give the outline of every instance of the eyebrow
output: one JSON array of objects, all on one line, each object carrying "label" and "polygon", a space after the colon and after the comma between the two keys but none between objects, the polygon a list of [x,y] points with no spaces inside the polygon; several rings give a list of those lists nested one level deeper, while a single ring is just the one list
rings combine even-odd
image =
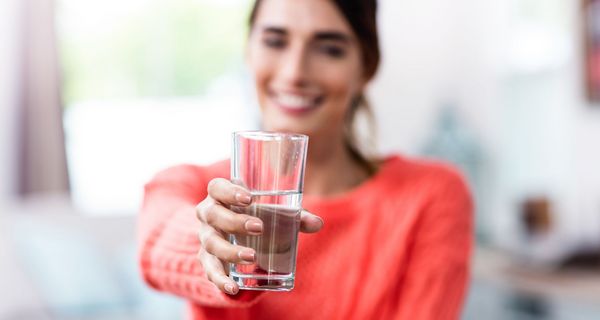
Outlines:
[{"label": "eyebrow", "polygon": [[[351,37],[344,33],[339,31],[318,31],[315,35],[314,39],[321,40],[338,41],[346,43],[351,43]],[[267,26],[262,29],[264,33],[273,33],[281,35],[287,35],[288,33],[284,28],[269,26]]]},{"label": "eyebrow", "polygon": [[346,43],[350,43],[350,37],[347,35],[341,32],[335,31],[326,31],[322,32],[317,32],[315,38],[318,40],[325,40],[338,41]]},{"label": "eyebrow", "polygon": [[274,33],[284,35],[288,34],[287,33],[287,31],[285,29],[277,27],[268,26],[263,28],[262,27],[263,32],[270,33]]}]

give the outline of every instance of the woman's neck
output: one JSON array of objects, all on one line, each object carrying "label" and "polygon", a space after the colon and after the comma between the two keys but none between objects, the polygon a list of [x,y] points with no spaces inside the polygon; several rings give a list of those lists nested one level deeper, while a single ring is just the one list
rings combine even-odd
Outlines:
[{"label": "woman's neck", "polygon": [[369,173],[358,163],[353,159],[344,144],[342,139],[338,139],[339,143],[332,143],[335,139],[310,139],[305,176],[304,193],[310,195],[329,196],[345,192],[360,184],[364,181],[369,178]]}]

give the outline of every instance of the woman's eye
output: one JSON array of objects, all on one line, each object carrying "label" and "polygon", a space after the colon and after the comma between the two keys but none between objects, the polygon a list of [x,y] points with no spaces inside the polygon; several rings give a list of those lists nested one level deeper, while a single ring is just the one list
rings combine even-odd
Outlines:
[{"label": "woman's eye", "polygon": [[263,42],[267,47],[272,48],[283,48],[285,45],[285,40],[280,38],[265,38],[264,37]]},{"label": "woman's eye", "polygon": [[344,48],[341,47],[337,45],[320,45],[318,49],[321,53],[325,54],[333,58],[340,58],[344,56],[346,52],[345,52]]}]

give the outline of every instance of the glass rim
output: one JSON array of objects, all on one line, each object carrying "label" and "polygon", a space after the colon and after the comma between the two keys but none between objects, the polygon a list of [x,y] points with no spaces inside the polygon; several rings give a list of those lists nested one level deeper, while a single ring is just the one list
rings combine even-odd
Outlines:
[{"label": "glass rim", "polygon": [[233,132],[233,137],[241,137],[249,139],[262,140],[276,140],[280,139],[293,140],[308,140],[308,136],[303,134],[283,132],[278,132],[258,130],[252,130],[248,131],[237,131]]}]

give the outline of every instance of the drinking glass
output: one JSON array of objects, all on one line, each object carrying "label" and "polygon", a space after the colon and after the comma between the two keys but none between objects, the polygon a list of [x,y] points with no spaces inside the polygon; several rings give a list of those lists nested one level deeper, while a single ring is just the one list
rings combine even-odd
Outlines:
[{"label": "drinking glass", "polygon": [[250,265],[229,264],[230,277],[239,285],[240,289],[255,290],[289,291],[294,285],[296,259],[304,174],[308,140],[307,135],[258,131],[246,131],[233,133],[233,151],[231,165],[231,181],[248,189],[252,193],[253,203],[247,207],[231,206],[232,211],[257,217],[263,221],[263,232],[260,236],[240,235],[230,235],[230,243],[255,249],[255,263]]}]

